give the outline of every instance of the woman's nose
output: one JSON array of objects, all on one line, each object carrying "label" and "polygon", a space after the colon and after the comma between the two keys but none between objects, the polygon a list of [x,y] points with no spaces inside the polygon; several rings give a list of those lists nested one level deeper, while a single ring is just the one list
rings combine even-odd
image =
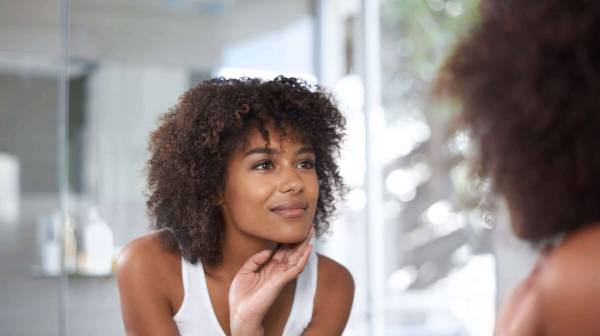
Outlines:
[{"label": "woman's nose", "polygon": [[291,168],[287,168],[283,169],[282,174],[282,179],[280,185],[280,192],[285,193],[291,192],[292,193],[298,193],[304,189],[304,183],[298,173],[292,166]]}]

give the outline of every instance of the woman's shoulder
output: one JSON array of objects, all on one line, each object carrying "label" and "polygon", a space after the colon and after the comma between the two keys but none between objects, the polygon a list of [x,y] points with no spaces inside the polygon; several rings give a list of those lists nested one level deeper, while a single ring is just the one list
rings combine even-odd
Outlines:
[{"label": "woman's shoulder", "polygon": [[318,271],[317,290],[315,300],[315,306],[313,312],[313,318],[310,324],[325,325],[325,330],[337,330],[341,334],[349,316],[354,296],[354,281],[352,275],[344,266],[332,259],[323,255],[318,254]]},{"label": "woman's shoulder", "polygon": [[556,330],[556,334],[560,334],[561,329],[568,334],[587,335],[600,335],[600,268],[598,264],[600,257],[600,225],[590,225],[570,235],[557,247],[542,259],[542,270],[539,275],[538,286],[538,293],[544,321],[547,327]]},{"label": "woman's shoulder", "polygon": [[318,285],[330,289],[334,289],[328,287],[334,287],[346,292],[354,290],[354,282],[351,274],[346,267],[326,256],[317,253],[318,259]]},{"label": "woman's shoulder", "polygon": [[[586,276],[594,275],[594,278],[599,279],[600,273],[600,268],[597,266],[600,259],[600,225],[589,225],[569,235],[554,249],[543,256],[543,268],[542,279],[550,285],[569,285],[586,281]],[[600,281],[596,282],[600,285]]]},{"label": "woman's shoulder", "polygon": [[157,291],[171,298],[180,296],[178,288],[177,284],[181,284],[181,257],[178,251],[166,244],[169,238],[164,236],[171,234],[164,231],[158,231],[144,235],[129,242],[121,251],[117,260],[117,276],[120,282],[127,282],[129,281],[140,284],[145,283],[147,288],[151,290]]},{"label": "woman's shoulder", "polygon": [[166,267],[173,267],[173,264],[178,264],[181,259],[179,252],[167,244],[170,233],[163,231],[156,231],[134,239],[125,245],[121,251],[118,258],[118,265],[124,264],[128,267],[157,268]]}]

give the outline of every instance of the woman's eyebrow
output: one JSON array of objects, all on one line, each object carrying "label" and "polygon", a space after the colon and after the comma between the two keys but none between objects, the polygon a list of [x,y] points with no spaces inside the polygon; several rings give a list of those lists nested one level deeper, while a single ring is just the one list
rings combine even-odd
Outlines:
[{"label": "woman's eyebrow", "polygon": [[[244,157],[246,157],[255,154],[267,154],[276,155],[281,153],[281,151],[279,150],[268,147],[257,147],[247,151],[244,153]],[[308,153],[313,154],[314,150],[310,147],[305,146],[305,147],[300,148],[296,153],[297,154],[303,154]]]},{"label": "woman's eyebrow", "polygon": [[301,148],[295,153],[298,154],[306,154],[304,153],[314,154],[314,151],[312,147],[306,146]]},{"label": "woman's eyebrow", "polygon": [[246,157],[255,154],[278,154],[279,152],[278,150],[267,147],[257,147],[247,151],[244,153],[244,157]]}]

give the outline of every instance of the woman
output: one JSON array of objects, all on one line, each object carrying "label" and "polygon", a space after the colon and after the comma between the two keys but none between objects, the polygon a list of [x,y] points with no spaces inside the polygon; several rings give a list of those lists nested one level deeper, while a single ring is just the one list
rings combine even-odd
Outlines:
[{"label": "woman", "polygon": [[328,217],[335,208],[335,195],[343,186],[335,160],[343,135],[345,120],[326,94],[297,79],[280,77],[272,81],[245,78],[238,80],[215,79],[201,83],[184,94],[179,103],[163,117],[159,128],[152,134],[150,145],[152,156],[148,163],[149,197],[147,204],[156,231],[129,243],[119,257],[117,274],[125,329],[131,335],[338,335],[344,330],[351,307],[354,290],[351,274],[335,261],[315,253],[310,242],[312,235],[324,233],[328,227]]},{"label": "woman", "polygon": [[496,329],[497,335],[600,335],[600,194],[600,45],[597,40],[600,35],[600,2],[583,0],[506,1],[489,0],[482,2],[480,22],[469,36],[457,46],[440,77],[440,88],[448,91],[462,102],[464,109],[462,120],[479,146],[481,170],[491,178],[496,190],[505,197],[510,213],[513,230],[517,235],[541,247],[541,253],[535,269],[519,286],[501,310]]}]

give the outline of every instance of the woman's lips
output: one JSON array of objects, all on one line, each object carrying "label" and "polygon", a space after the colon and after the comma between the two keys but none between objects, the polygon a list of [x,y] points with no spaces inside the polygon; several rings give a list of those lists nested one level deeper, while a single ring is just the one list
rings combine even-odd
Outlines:
[{"label": "woman's lips", "polygon": [[307,209],[299,208],[291,208],[289,209],[285,209],[271,210],[274,212],[283,217],[288,218],[295,218],[303,216],[306,210]]},{"label": "woman's lips", "polygon": [[305,202],[292,202],[288,203],[282,204],[275,207],[271,208],[271,211],[283,217],[288,218],[295,218],[304,216],[305,212],[309,205]]}]

